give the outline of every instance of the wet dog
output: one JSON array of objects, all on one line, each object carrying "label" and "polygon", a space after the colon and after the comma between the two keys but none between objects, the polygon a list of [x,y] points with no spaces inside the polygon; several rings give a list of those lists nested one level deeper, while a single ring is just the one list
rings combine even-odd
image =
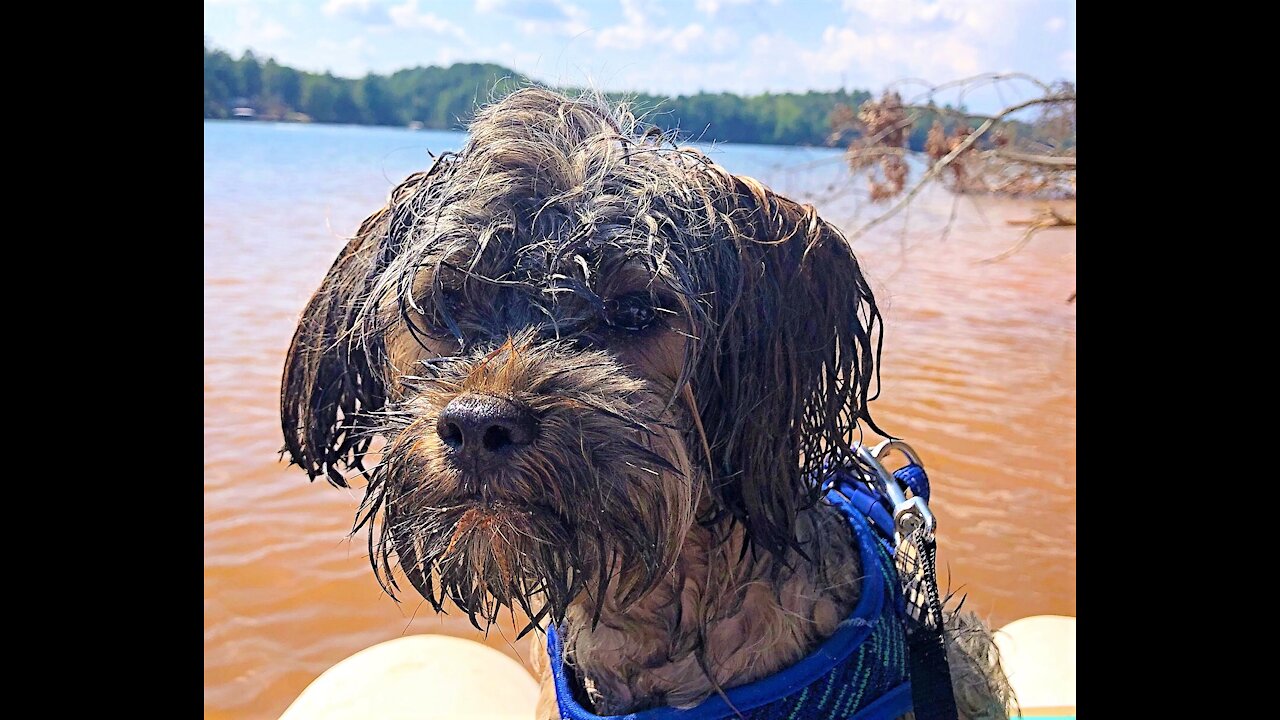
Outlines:
[{"label": "wet dog", "polygon": [[[392,596],[408,585],[440,612],[449,600],[482,629],[517,607],[533,627],[555,622],[582,704],[603,715],[663,706],[686,707],[789,667],[831,635],[857,604],[864,563],[847,520],[822,500],[823,468],[858,463],[853,447],[865,427],[878,432],[867,405],[875,396],[883,324],[871,289],[845,237],[814,211],[642,128],[627,111],[530,87],[479,111],[465,146],[404,181],[342,251],[307,306],[287,355],[281,405],[286,451],[308,474],[344,487],[352,470],[368,479],[357,528],[367,527],[373,569]],[[967,681],[973,715],[1004,710],[981,656]],[[539,711],[556,715],[555,690],[548,679]]]}]

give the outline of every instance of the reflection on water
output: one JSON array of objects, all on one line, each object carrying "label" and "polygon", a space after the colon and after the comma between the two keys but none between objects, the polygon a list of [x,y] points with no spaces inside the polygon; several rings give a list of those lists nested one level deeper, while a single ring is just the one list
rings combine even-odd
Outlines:
[{"label": "reflection on water", "polygon": [[[462,617],[439,617],[417,601],[398,604],[381,594],[367,563],[363,537],[347,539],[360,493],[307,482],[304,474],[279,462],[278,389],[283,357],[300,311],[350,233],[405,175],[429,166],[428,149],[436,153],[461,146],[462,134],[391,129],[211,122],[205,123],[205,705],[207,718],[275,718],[317,674],[358,649],[408,633],[434,632],[483,639]],[[909,210],[855,245],[882,304],[887,326],[881,396],[872,407],[882,426],[916,446],[930,469],[940,527],[940,580],[969,594],[968,604],[998,625],[1030,614],[1075,614],[1075,305],[1064,302],[1075,289],[1074,229],[1042,232],[1024,251],[1000,263],[979,264],[1014,243],[1022,229],[1005,221],[1033,216],[1036,203],[985,198],[959,200],[926,191]],[[759,178],[779,191],[813,201],[827,218],[846,226],[875,212],[850,198],[852,183],[834,150],[719,145],[708,153],[728,169]],[[524,661],[529,638],[512,645],[510,624],[486,641]],[[944,239],[942,229],[954,211],[956,219]]]}]

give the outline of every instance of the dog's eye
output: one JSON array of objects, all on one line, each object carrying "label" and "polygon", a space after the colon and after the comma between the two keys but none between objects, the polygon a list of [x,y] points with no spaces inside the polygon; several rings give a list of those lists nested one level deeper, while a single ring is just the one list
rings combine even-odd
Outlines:
[{"label": "dog's eye", "polygon": [[461,304],[459,294],[451,290],[446,290],[441,293],[438,300],[430,294],[418,301],[418,305],[422,312],[419,322],[428,334],[442,336],[451,334],[450,328],[445,313],[456,321]]},{"label": "dog's eye", "polygon": [[650,326],[656,318],[656,312],[652,298],[648,293],[633,293],[605,302],[606,321],[609,325],[628,330],[641,330]]}]

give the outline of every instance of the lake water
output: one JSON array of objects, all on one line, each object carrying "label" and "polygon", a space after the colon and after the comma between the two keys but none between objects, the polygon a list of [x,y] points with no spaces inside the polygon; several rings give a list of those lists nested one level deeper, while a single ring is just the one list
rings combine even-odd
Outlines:
[{"label": "lake water", "polygon": [[[301,310],[349,235],[407,174],[430,166],[429,153],[461,148],[464,134],[381,128],[207,121],[204,126],[205,392],[205,717],[210,718],[276,718],[321,671],[364,647],[405,634],[440,633],[484,640],[463,618],[437,616],[417,602],[398,604],[381,594],[366,561],[363,536],[347,538],[360,493],[307,482],[304,473],[279,461],[278,390],[284,354]],[[1042,203],[987,198],[954,200],[942,191],[926,191],[908,211],[854,243],[882,304],[887,326],[881,398],[873,405],[878,421],[919,449],[930,471],[940,527],[940,582],[968,593],[968,604],[997,626],[1030,614],[1075,614],[1076,305],[1065,301],[1075,290],[1075,229],[1041,232],[1025,250],[999,263],[980,264],[1016,241],[1022,229],[1005,221],[1031,217]],[[705,151],[733,172],[754,176],[780,192],[815,203],[824,216],[848,230],[880,209],[859,200],[860,179],[851,177],[836,150],[723,144]],[[510,629],[492,632],[486,642],[525,662],[529,638],[510,644]]]}]

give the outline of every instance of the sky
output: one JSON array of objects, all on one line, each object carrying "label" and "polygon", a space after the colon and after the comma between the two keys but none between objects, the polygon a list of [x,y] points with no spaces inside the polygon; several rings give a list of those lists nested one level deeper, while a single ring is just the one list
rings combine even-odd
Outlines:
[{"label": "sky", "polygon": [[[724,91],[743,94],[864,89],[878,91],[892,82],[913,79],[939,84],[987,72],[1024,72],[1046,81],[1075,79],[1075,0],[205,0],[205,41],[238,57],[246,48],[285,65],[347,77],[388,73],[402,68],[460,62],[494,62],[551,85],[674,95]],[[1029,84],[1010,82],[969,94],[964,101],[973,110],[993,110],[1034,94]],[[905,98],[924,86],[903,85]]]}]

